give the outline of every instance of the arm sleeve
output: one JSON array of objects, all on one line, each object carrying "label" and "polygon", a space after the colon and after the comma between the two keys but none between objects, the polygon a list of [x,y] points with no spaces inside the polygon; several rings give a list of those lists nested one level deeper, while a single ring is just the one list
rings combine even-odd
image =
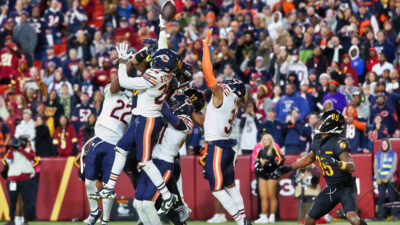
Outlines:
[{"label": "arm sleeve", "polygon": [[158,49],[164,49],[168,48],[167,40],[167,36],[166,31],[162,30],[162,32],[161,30],[159,34],[158,45]]},{"label": "arm sleeve", "polygon": [[213,67],[211,61],[210,55],[209,48],[208,46],[204,46],[203,50],[202,67],[205,79],[208,87],[211,87],[217,84],[213,71]]},{"label": "arm sleeve", "polygon": [[155,85],[157,81],[150,78],[145,80],[144,76],[147,74],[145,73],[143,77],[136,77],[134,78],[128,77],[126,68],[126,64],[119,64],[118,75],[119,82],[121,87],[128,89],[135,89],[140,90],[147,89],[154,86]]}]

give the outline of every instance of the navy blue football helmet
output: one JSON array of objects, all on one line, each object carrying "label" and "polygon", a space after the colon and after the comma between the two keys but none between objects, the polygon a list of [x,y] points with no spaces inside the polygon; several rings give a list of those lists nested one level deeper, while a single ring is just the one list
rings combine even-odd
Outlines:
[{"label": "navy blue football helmet", "polygon": [[160,49],[155,52],[150,63],[152,69],[158,69],[164,72],[170,73],[171,72],[172,73],[176,71],[178,67],[178,60],[177,53],[169,49]]},{"label": "navy blue football helmet", "polygon": [[222,83],[228,86],[235,94],[238,98],[241,98],[245,96],[246,94],[246,88],[243,82],[237,79],[232,79],[228,80],[224,80]]},{"label": "navy blue football helmet", "polygon": [[174,93],[169,100],[169,104],[171,109],[175,115],[186,115],[190,116],[192,113],[194,109],[192,102],[189,97],[183,94],[179,93]]},{"label": "navy blue football helmet", "polygon": [[192,65],[185,61],[183,61],[180,69],[177,73],[177,76],[180,82],[182,83],[187,82],[192,80],[193,70]]},{"label": "navy blue football helmet", "polygon": [[205,104],[205,100],[203,94],[199,91],[198,90],[193,88],[190,88],[186,90],[185,89],[184,94],[189,97],[193,104],[194,108],[194,109],[196,112],[200,112],[203,108]]}]

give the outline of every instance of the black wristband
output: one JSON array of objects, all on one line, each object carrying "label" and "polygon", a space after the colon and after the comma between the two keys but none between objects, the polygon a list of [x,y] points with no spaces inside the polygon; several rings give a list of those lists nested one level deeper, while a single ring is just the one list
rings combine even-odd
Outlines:
[{"label": "black wristband", "polygon": [[142,50],[140,51],[135,54],[135,58],[137,62],[141,62],[144,61],[144,60],[148,55],[146,51],[147,50]]}]

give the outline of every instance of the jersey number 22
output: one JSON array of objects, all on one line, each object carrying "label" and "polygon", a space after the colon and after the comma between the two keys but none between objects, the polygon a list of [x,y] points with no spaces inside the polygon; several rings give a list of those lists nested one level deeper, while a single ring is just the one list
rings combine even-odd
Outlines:
[{"label": "jersey number 22", "polygon": [[[111,117],[115,119],[119,120],[126,125],[128,125],[128,121],[125,120],[125,117],[131,114],[132,106],[128,104],[124,105],[126,104],[121,100],[117,100],[117,103],[120,104],[118,107],[116,107],[111,111],[110,116]],[[120,110],[124,110],[125,108],[129,110],[122,113],[121,116],[117,116],[116,113],[116,112]]]}]

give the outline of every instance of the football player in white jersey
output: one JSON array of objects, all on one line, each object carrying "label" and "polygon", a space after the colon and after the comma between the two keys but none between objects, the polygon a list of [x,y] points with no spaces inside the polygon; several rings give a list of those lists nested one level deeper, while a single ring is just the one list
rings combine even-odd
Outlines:
[{"label": "football player in white jersey", "polygon": [[164,201],[160,209],[161,214],[167,212],[179,198],[175,195],[170,193],[166,187],[160,172],[154,164],[151,157],[154,140],[158,135],[163,125],[161,114],[161,109],[165,99],[169,83],[173,77],[173,73],[178,69],[178,59],[176,53],[168,49],[159,49],[153,55],[150,63],[151,67],[144,72],[143,76],[132,78],[128,77],[126,62],[132,57],[132,53],[127,53],[128,47],[124,42],[117,49],[119,57],[119,66],[118,75],[119,81],[122,87],[132,90],[138,90],[137,106],[132,110],[132,114],[136,115],[136,118],[116,146],[116,155],[110,177],[105,188],[101,190],[100,194],[102,198],[115,198],[114,186],[125,164],[128,153],[132,146],[136,146],[136,157],[139,163],[139,167],[148,175],[152,182],[157,188],[161,194]]},{"label": "football player in white jersey", "polygon": [[210,29],[204,42],[203,52],[202,67],[206,82],[212,93],[211,99],[206,108],[204,120],[197,116],[192,117],[199,125],[203,125],[204,131],[205,144],[207,151],[205,159],[205,174],[209,181],[211,190],[213,194],[221,203],[228,212],[235,220],[238,225],[249,224],[251,223],[246,219],[243,200],[239,190],[235,185],[234,163],[235,153],[232,147],[236,145],[238,141],[231,138],[232,126],[238,110],[237,102],[240,98],[244,97],[246,93],[246,89],[243,83],[237,79],[227,80],[218,84],[214,76],[209,49],[209,44],[212,33],[212,29]]},{"label": "football player in white jersey", "polygon": [[[193,123],[190,117],[193,110],[192,103],[188,97],[182,93],[176,92],[169,100],[171,109],[173,112],[182,122],[183,127],[176,128],[176,126],[169,123],[164,126],[162,130],[158,141],[153,150],[153,161],[163,176],[164,181],[167,183],[172,176],[174,168],[174,160],[178,153],[186,138],[187,134],[191,133],[193,127]],[[154,184],[150,180],[146,173],[142,171],[138,179],[138,183],[135,194],[134,206],[137,211],[141,221],[145,224],[153,224],[151,225],[161,224],[160,218],[158,216],[155,207],[155,202],[159,196],[159,192]]]},{"label": "football player in white jersey", "polygon": [[[112,83],[106,86],[104,90],[104,96],[103,109],[95,125],[95,136],[84,145],[89,145],[87,154],[86,155],[86,162],[84,172],[86,189],[89,200],[89,204],[91,212],[87,224],[92,225],[99,219],[102,213],[97,204],[97,201],[100,197],[96,187],[96,180],[101,169],[102,173],[102,180],[104,184],[108,182],[113,162],[115,157],[115,153],[114,149],[117,143],[123,135],[131,120],[131,112],[132,108],[131,104],[132,100],[132,92],[120,88],[118,78],[115,78]],[[103,199],[103,212],[102,225],[107,225],[109,220],[113,201],[112,199]]]}]

